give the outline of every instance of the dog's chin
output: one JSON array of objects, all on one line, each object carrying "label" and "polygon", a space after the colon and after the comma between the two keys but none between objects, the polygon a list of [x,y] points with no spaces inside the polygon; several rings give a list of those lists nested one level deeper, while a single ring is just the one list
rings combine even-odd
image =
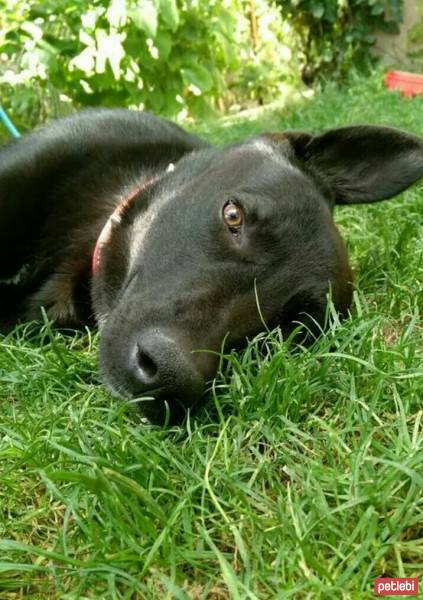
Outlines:
[{"label": "dog's chin", "polygon": [[176,398],[168,398],[154,397],[154,392],[145,395],[141,397],[135,395],[123,385],[111,381],[103,376],[103,382],[110,393],[117,398],[128,401],[131,405],[135,406],[141,418],[141,423],[161,426],[178,425],[182,424],[187,415],[188,410],[193,409],[195,402],[190,402],[188,406]]},{"label": "dog's chin", "polygon": [[184,421],[187,415],[188,408],[186,407],[179,401],[174,399],[170,400],[147,397],[143,398],[135,399],[135,404],[141,415],[141,420],[157,426],[170,426],[181,425]]}]

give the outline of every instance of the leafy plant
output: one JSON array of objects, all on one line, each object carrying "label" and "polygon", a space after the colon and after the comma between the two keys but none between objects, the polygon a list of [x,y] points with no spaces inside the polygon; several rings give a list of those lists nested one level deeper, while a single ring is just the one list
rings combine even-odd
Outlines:
[{"label": "leafy plant", "polygon": [[408,33],[407,40],[407,57],[411,62],[413,70],[415,69],[421,71],[423,68],[423,0],[417,0],[417,13],[419,17],[416,23],[411,28]]},{"label": "leafy plant", "polygon": [[41,3],[36,0],[0,0],[1,27],[0,48],[3,58],[0,79],[17,113],[28,112],[31,105],[42,120],[45,97],[50,110],[54,96],[57,111],[62,112],[67,102],[78,106],[95,105],[112,106],[121,105],[148,109],[166,115],[184,117],[191,114],[201,118],[217,107],[224,107],[241,96],[246,99],[277,92],[280,81],[295,80],[294,69],[283,57],[283,41],[281,37],[281,15],[264,0],[259,0],[256,5],[260,20],[259,27],[264,33],[254,49],[250,35],[250,3],[245,0],[215,0],[209,3],[197,0],[47,0]]},{"label": "leafy plant", "polygon": [[217,110],[237,109],[275,99],[300,84],[300,78],[309,85],[318,77],[342,79],[351,67],[368,63],[376,29],[396,31],[402,18],[402,0],[275,0],[165,0],[0,0],[0,74],[1,98],[21,127],[24,122],[28,126],[76,108],[93,105],[120,106],[152,110],[157,113],[182,119],[188,116],[203,118]]},{"label": "leafy plant", "polygon": [[305,83],[312,83],[318,76],[325,75],[343,77],[353,65],[363,65],[370,61],[370,47],[375,43],[375,31],[379,29],[389,32],[397,32],[402,19],[403,0],[276,0],[281,10],[284,19],[290,23],[298,36],[302,78]]}]

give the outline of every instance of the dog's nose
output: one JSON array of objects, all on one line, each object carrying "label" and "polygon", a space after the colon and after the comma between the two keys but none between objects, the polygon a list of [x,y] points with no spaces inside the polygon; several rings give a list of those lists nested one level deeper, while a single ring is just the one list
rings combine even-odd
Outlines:
[{"label": "dog's nose", "polygon": [[136,340],[132,355],[130,359],[131,362],[130,367],[133,378],[132,386],[135,393],[144,393],[144,392],[165,387],[178,387],[179,382],[184,379],[184,371],[187,370],[187,365],[182,365],[182,363],[187,361],[182,359],[183,351],[180,346],[172,336],[157,329],[153,329],[142,333]]},{"label": "dog's nose", "polygon": [[145,386],[146,389],[156,384],[159,379],[159,373],[158,360],[153,357],[155,353],[152,353],[150,349],[146,349],[144,344],[142,342],[138,342],[135,351],[135,364],[134,366],[137,371],[137,377],[141,385]]},{"label": "dog's nose", "polygon": [[170,413],[171,421],[181,420],[186,408],[191,406],[201,395],[204,385],[204,380],[194,365],[191,354],[185,349],[183,344],[172,335],[158,329],[153,329],[144,332],[137,337],[130,358],[129,370],[130,378],[129,383],[134,397],[150,396],[146,400],[140,399],[139,406],[142,413],[153,422],[164,421],[166,411]]}]

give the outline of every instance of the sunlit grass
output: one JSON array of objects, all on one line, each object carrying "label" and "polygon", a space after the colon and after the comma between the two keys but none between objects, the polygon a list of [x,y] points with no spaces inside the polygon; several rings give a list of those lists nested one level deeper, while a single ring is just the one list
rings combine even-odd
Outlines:
[{"label": "sunlit grass", "polygon": [[[211,392],[210,401],[182,428],[164,430],[140,424],[137,416],[127,405],[110,397],[98,381],[96,366],[96,336],[53,334],[46,324],[35,338],[21,328],[0,341],[0,598],[154,598],[373,598],[372,585],[374,576],[421,576],[423,560],[423,439],[422,435],[423,361],[423,188],[415,187],[394,201],[371,206],[338,209],[336,217],[348,242],[358,283],[351,318],[342,323],[329,311],[330,330],[309,348],[293,348],[275,332],[260,336],[242,353],[228,356]],[[256,121],[238,122],[222,131],[218,125],[198,127],[209,139],[230,141],[262,130],[305,129],[314,130],[356,122],[383,123],[423,134],[423,98],[407,101],[382,89],[377,77],[367,81],[356,80],[346,92],[330,88],[307,104],[286,114],[268,113]]]}]

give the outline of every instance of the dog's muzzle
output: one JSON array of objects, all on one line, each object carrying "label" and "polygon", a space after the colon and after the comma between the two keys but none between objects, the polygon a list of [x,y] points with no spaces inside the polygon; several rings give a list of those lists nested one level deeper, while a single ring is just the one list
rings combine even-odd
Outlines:
[{"label": "dog's muzzle", "polygon": [[100,360],[104,377],[114,391],[135,400],[142,414],[153,424],[178,423],[185,417],[187,409],[192,407],[204,392],[205,380],[195,366],[191,356],[171,334],[158,328],[150,328],[132,339],[126,352],[109,345],[103,338],[100,351]]}]

